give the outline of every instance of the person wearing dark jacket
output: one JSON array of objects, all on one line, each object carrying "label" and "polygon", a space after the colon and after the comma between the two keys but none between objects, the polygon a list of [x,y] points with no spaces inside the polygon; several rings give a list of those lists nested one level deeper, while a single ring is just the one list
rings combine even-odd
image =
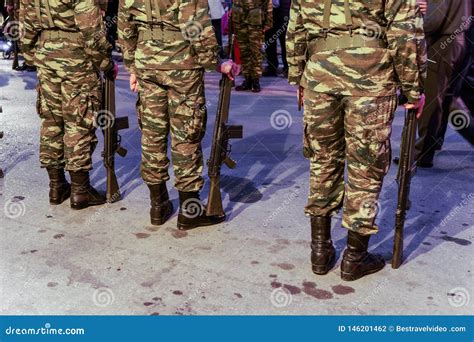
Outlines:
[{"label": "person wearing dark jacket", "polygon": [[416,143],[416,158],[418,167],[432,167],[435,151],[438,144],[438,133],[442,124],[443,110],[443,104],[456,67],[463,59],[465,48],[465,32],[470,26],[469,20],[471,13],[471,5],[470,1],[447,0],[443,1],[428,1],[428,11],[425,17],[424,26],[428,48],[428,57],[430,61],[426,83],[426,105],[418,124],[418,130],[419,138]]},{"label": "person wearing dark jacket", "polygon": [[286,57],[286,33],[288,25],[291,5],[291,0],[273,0],[273,27],[265,33],[265,52],[268,64],[267,68],[263,71],[263,76],[277,76],[279,62],[277,52],[277,42],[280,42],[284,74],[287,75],[288,69],[288,65]]}]

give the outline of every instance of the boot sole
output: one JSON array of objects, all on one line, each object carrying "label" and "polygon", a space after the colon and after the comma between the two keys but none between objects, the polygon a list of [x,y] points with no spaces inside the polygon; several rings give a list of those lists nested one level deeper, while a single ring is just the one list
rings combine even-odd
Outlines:
[{"label": "boot sole", "polygon": [[372,270],[364,272],[364,273],[356,275],[350,274],[352,273],[342,272],[341,270],[341,279],[345,281],[354,281],[359,279],[365,276],[373,274],[378,272],[382,270],[385,266],[385,263],[383,266],[377,269]]},{"label": "boot sole", "polygon": [[95,202],[75,203],[71,203],[71,208],[75,210],[81,210],[90,207],[102,205],[106,203],[106,201],[102,201],[104,202]]},{"label": "boot sole", "polygon": [[312,270],[314,274],[319,275],[325,275],[331,271],[334,267],[336,263],[336,256],[334,255],[331,259],[329,263],[326,265],[316,265],[312,264]]},{"label": "boot sole", "polygon": [[194,229],[200,227],[206,227],[216,225],[221,223],[225,221],[226,220],[226,216],[223,216],[219,221],[211,223],[205,224],[196,224],[192,225],[180,224],[178,221],[177,228],[180,230],[189,230]]}]

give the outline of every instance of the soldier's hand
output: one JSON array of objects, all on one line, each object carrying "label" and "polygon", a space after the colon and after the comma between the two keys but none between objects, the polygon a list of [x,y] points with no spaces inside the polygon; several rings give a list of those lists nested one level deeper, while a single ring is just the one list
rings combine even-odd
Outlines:
[{"label": "soldier's hand", "polygon": [[231,60],[229,60],[222,63],[221,63],[218,69],[218,71],[224,74],[226,74],[229,79],[234,80],[235,76],[237,76],[240,72],[240,66],[235,63]]},{"label": "soldier's hand", "polygon": [[408,110],[413,109],[417,109],[417,118],[420,118],[422,114],[424,108],[425,102],[426,99],[424,93],[416,103],[408,103],[403,106]]},{"label": "soldier's hand", "polygon": [[304,88],[300,86],[299,85],[297,93],[298,107],[298,108],[300,111],[304,104]]},{"label": "soldier's hand", "polygon": [[417,0],[418,5],[423,15],[426,15],[428,6],[428,4],[427,0]]},{"label": "soldier's hand", "polygon": [[137,79],[136,74],[131,74],[130,77],[130,88],[132,92],[137,93],[138,91],[138,83]]},{"label": "soldier's hand", "polygon": [[13,16],[14,8],[14,7],[10,5],[6,5],[8,6],[5,6],[8,14],[9,16]]}]

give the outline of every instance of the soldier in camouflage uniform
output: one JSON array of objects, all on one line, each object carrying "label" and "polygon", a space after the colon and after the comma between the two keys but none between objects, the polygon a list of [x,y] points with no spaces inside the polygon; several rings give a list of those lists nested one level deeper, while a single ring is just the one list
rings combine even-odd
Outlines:
[{"label": "soldier in camouflage uniform", "polygon": [[208,4],[206,0],[181,1],[177,0],[121,0],[119,8],[119,43],[124,54],[124,62],[131,74],[130,83],[132,90],[138,92],[139,99],[137,108],[142,135],[142,176],[150,191],[151,203],[150,217],[153,225],[162,225],[172,214],[173,210],[168,194],[166,183],[169,178],[168,170],[170,162],[167,155],[168,137],[171,133],[171,157],[173,162],[175,177],[175,187],[178,189],[181,209],[178,216],[178,229],[187,229],[221,223],[226,217],[208,216],[199,201],[199,192],[203,186],[203,159],[201,141],[205,133],[207,113],[204,91],[204,69],[213,70],[220,66],[227,74],[234,64],[227,62],[219,65],[218,55],[219,49],[208,13]]},{"label": "soldier in camouflage uniform", "polygon": [[[97,141],[95,136],[94,117],[100,106],[100,83],[98,71],[113,72],[114,68],[110,53],[111,47],[103,33],[104,29],[99,7],[95,0],[74,0],[66,2],[56,2],[41,0],[21,0],[21,21],[24,27],[23,49],[24,57],[28,64],[38,67],[39,84],[37,88],[38,93],[37,108],[41,121],[40,160],[42,167],[46,168],[50,179],[50,204],[60,204],[70,196],[71,208],[78,209],[105,203],[105,198],[89,184],[89,172],[92,168],[92,154]],[[66,180],[64,170],[69,171],[71,178],[71,187]]]},{"label": "soldier in camouflage uniform", "polygon": [[[375,220],[379,195],[384,177],[390,165],[390,138],[393,115],[397,107],[397,89],[400,88],[409,100],[408,108],[422,108],[422,70],[426,68],[426,50],[422,27],[422,19],[414,0],[383,0],[370,2],[361,0],[325,1],[315,1],[293,0],[287,43],[290,83],[301,86],[300,92],[304,93],[304,154],[310,161],[310,195],[305,211],[311,218],[312,234],[312,266],[314,274],[326,274],[335,265],[335,250],[330,235],[331,217],[338,209],[343,208],[342,226],[350,231],[341,266],[341,278],[350,281],[381,270],[385,263],[382,257],[368,253],[369,237],[378,231]],[[348,172],[346,183],[343,176],[346,164]]]},{"label": "soldier in camouflage uniform", "polygon": [[262,66],[263,56],[261,51],[264,39],[264,32],[272,28],[273,22],[273,11],[272,0],[234,0],[232,8],[232,19],[233,29],[236,35],[237,41],[240,49],[243,72],[245,79],[242,85],[236,87],[237,91],[251,90],[259,93],[261,89],[259,81],[262,75]]}]

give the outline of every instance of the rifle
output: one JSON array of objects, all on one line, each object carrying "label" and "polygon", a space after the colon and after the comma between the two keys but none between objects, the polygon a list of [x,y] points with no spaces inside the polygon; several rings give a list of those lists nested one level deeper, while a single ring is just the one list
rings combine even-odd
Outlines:
[{"label": "rifle", "polygon": [[[210,180],[210,186],[208,202],[206,212],[210,216],[221,216],[225,215],[223,208],[222,202],[220,181],[221,175],[221,167],[224,163],[231,169],[236,168],[236,162],[230,158],[231,149],[229,143],[229,139],[241,139],[243,136],[243,127],[240,125],[229,126],[228,124],[231,93],[234,82],[227,77],[227,75],[223,75],[220,84],[220,92],[214,130],[210,157],[208,161],[208,172]],[[230,58],[233,59],[233,35],[231,29],[229,31],[229,46]]]},{"label": "rifle", "polygon": [[416,133],[416,122],[417,109],[411,109],[406,111],[405,116],[405,123],[402,135],[401,147],[399,165],[397,177],[398,188],[398,200],[396,213],[394,242],[392,264],[392,268],[396,269],[399,268],[402,262],[403,254],[404,226],[407,212],[410,208],[411,205],[409,200],[410,186],[414,161],[414,152]]},{"label": "rifle", "polygon": [[121,138],[118,132],[119,130],[128,129],[129,125],[128,117],[124,117],[116,118],[115,97],[115,82],[112,75],[104,75],[102,90],[102,110],[99,112],[97,120],[104,135],[104,149],[102,154],[103,160],[107,173],[107,185],[106,198],[109,203],[113,203],[121,199],[121,195],[115,171],[115,153],[122,157],[126,157],[127,150],[121,146]]},{"label": "rifle", "polygon": [[12,41],[13,53],[13,57],[12,70],[17,70],[19,66],[19,50],[18,41],[14,40]]}]

